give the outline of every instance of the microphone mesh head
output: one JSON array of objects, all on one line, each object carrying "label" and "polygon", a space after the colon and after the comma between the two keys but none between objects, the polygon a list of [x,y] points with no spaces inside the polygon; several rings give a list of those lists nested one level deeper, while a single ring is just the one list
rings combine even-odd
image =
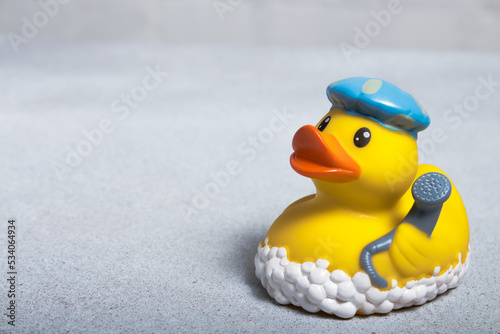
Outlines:
[{"label": "microphone mesh head", "polygon": [[443,174],[435,172],[427,173],[419,177],[414,183],[412,187],[412,195],[419,206],[424,207],[431,207],[443,204],[448,199],[451,194],[451,184],[448,178]]}]

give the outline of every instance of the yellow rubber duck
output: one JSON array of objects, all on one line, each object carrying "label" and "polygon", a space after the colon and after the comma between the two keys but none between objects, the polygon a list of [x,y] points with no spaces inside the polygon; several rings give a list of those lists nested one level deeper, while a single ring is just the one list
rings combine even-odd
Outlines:
[{"label": "yellow rubber duck", "polygon": [[299,174],[311,178],[316,188],[316,194],[304,197],[287,207],[271,226],[255,257],[256,274],[272,297],[282,304],[291,303],[312,312],[322,311],[348,319],[356,314],[387,313],[394,309],[421,304],[456,286],[468,268],[469,230],[466,212],[458,191],[441,170],[431,165],[418,165],[417,133],[430,125],[429,117],[417,101],[409,94],[384,80],[360,77],[333,82],[326,91],[333,107],[315,126],[307,125],[297,130],[292,143],[291,167]]}]

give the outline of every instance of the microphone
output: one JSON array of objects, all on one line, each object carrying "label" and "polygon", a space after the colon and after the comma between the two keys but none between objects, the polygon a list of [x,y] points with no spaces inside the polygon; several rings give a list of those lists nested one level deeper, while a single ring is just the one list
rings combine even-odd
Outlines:
[{"label": "microphone", "polygon": [[[445,175],[435,172],[431,172],[422,175],[415,181],[412,187],[412,195],[414,199],[414,204],[406,216],[398,225],[405,223],[409,223],[426,233],[430,237],[434,229],[439,218],[442,207],[451,194],[452,189],[450,181]],[[373,284],[381,288],[388,288],[388,283],[384,278],[379,275],[374,267],[372,260],[373,255],[390,249],[397,227],[388,233],[364,247],[360,256],[360,265],[368,275]]]}]

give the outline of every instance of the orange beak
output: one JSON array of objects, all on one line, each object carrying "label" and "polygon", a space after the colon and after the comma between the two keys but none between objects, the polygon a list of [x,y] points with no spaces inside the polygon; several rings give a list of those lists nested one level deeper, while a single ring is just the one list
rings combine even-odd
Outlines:
[{"label": "orange beak", "polygon": [[319,179],[338,183],[347,182],[359,178],[361,173],[361,169],[357,163],[347,154],[334,135],[328,134],[323,134],[317,129],[311,125],[307,125],[300,128],[294,136],[292,143],[294,151],[290,158],[291,167],[298,173],[309,178]]}]

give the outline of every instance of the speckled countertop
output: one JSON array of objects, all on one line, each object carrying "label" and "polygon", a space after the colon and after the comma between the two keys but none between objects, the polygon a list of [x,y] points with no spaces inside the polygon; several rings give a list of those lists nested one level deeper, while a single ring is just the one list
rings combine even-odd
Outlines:
[{"label": "speckled countertop", "polygon": [[[499,161],[500,55],[496,53],[420,52],[369,49],[348,65],[336,48],[290,47],[240,47],[197,45],[58,43],[38,39],[16,54],[4,48],[0,52],[0,95],[1,199],[0,250],[2,291],[6,287],[7,219],[17,220],[17,306],[16,331],[21,332],[273,332],[364,332],[496,333],[500,330],[499,291]],[[288,164],[293,133],[304,124],[315,124],[330,106],[325,94],[326,86],[334,80],[357,75],[383,78],[414,94],[431,116],[431,126],[419,136],[422,162],[436,164],[448,174],[462,195],[468,211],[471,229],[471,267],[459,287],[420,307],[400,310],[383,316],[357,316],[347,321],[323,314],[311,314],[294,307],[279,306],[267,294],[254,274],[253,257],[270,224],[289,203],[314,191],[311,181],[294,173]],[[498,83],[480,91],[491,93],[475,99],[477,86],[489,80]],[[269,132],[272,118],[281,117],[281,126]],[[0,331],[12,330],[3,315],[0,320]],[[9,298],[1,292],[0,305],[4,313]]]}]

